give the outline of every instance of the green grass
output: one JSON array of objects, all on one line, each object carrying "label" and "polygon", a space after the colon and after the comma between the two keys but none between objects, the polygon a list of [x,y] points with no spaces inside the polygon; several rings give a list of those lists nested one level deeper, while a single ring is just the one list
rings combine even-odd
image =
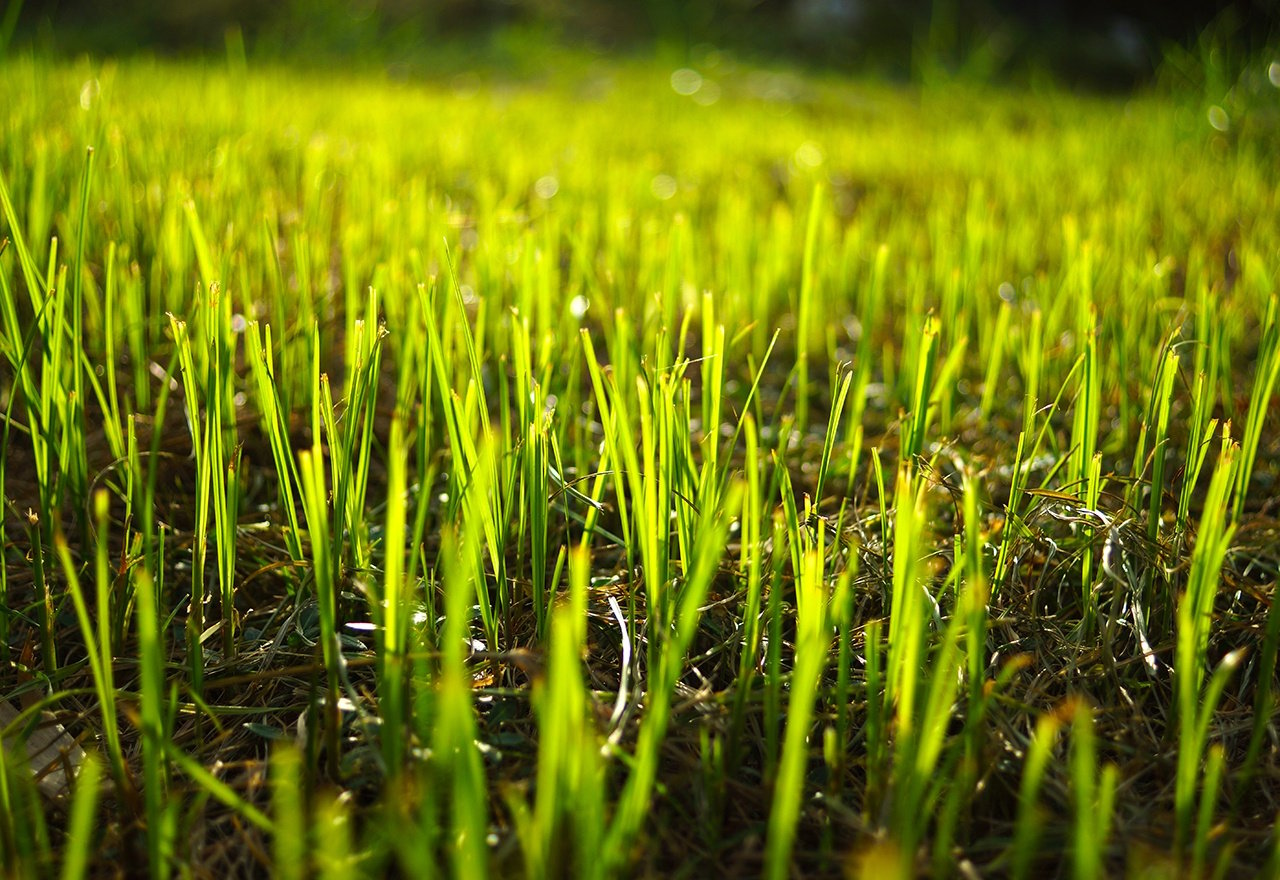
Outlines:
[{"label": "green grass", "polygon": [[0,67],[0,491],[0,718],[0,874],[20,878],[103,872],[123,863],[151,876],[843,876],[1249,876],[1277,868],[1278,441],[1279,91],[1253,70],[1229,94],[1151,94],[1112,99],[950,84],[911,89],[747,66],[710,51],[693,59],[704,85],[690,96],[671,88],[672,65],[567,53],[554,72],[408,80],[256,66],[238,52],[233,63],[46,61],[10,54]]}]

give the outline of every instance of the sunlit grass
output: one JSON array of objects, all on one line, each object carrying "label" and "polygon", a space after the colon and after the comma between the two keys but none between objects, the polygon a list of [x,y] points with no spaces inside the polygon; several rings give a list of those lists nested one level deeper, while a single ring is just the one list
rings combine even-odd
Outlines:
[{"label": "sunlit grass", "polygon": [[235,64],[6,60],[0,70],[0,404],[3,408],[0,616],[0,863],[11,877],[80,876],[131,858],[147,874],[502,876],[953,874],[1092,877],[1145,870],[1251,874],[1277,865],[1276,612],[1280,236],[1274,87],[1244,79],[1211,126],[1199,95],[1141,95],[1118,100],[947,84],[916,90],[756,68],[699,49],[697,79],[666,64],[569,55],[555,73],[396,80]]}]

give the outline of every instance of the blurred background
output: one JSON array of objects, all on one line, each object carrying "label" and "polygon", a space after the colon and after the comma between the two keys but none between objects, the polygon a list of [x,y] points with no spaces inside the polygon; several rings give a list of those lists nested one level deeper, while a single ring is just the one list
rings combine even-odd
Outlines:
[{"label": "blurred background", "polygon": [[690,52],[710,46],[759,59],[915,80],[935,72],[981,80],[1020,79],[1045,74],[1069,84],[1100,89],[1125,89],[1151,80],[1185,57],[1202,67],[1208,53],[1219,52],[1218,64],[1254,57],[1277,42],[1277,0],[1234,0],[1220,4],[1195,0],[648,0],[138,0],[75,0],[0,0],[4,12],[0,43],[63,54],[184,54],[224,51],[230,41],[250,57],[305,61],[347,59],[353,64],[391,64],[426,71],[455,62],[459,46],[499,63],[503,53],[520,54],[521,45],[570,46],[604,52]]}]

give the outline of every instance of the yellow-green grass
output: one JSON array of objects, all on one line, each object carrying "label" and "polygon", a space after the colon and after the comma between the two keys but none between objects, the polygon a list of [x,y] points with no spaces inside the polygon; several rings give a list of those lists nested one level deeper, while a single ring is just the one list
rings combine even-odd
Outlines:
[{"label": "yellow-green grass", "polygon": [[[567,53],[554,70],[415,79],[212,63],[7,60],[0,68],[0,403],[4,408],[0,696],[16,710],[0,765],[0,862],[12,877],[75,876],[128,861],[146,873],[459,876],[877,872],[1089,877],[1141,869],[1246,874],[1276,866],[1277,465],[1278,90],[1251,74],[1229,95],[1148,94],[1121,99],[943,84],[913,89],[751,67],[710,51],[677,65]],[[48,710],[96,756],[55,803],[27,766],[25,742]]]}]

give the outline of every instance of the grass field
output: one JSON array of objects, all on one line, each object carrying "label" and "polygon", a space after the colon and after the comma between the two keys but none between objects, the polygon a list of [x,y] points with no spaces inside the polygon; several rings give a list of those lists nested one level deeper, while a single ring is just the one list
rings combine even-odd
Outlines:
[{"label": "grass field", "polygon": [[908,89],[747,66],[711,51],[668,64],[565,54],[554,66],[421,79],[223,63],[42,61],[13,56],[0,67],[0,373],[3,578],[0,582],[0,861],[5,876],[665,876],[1280,876],[1276,578],[1280,563],[1280,311],[1280,66],[1196,91],[1108,99],[953,84]]}]

